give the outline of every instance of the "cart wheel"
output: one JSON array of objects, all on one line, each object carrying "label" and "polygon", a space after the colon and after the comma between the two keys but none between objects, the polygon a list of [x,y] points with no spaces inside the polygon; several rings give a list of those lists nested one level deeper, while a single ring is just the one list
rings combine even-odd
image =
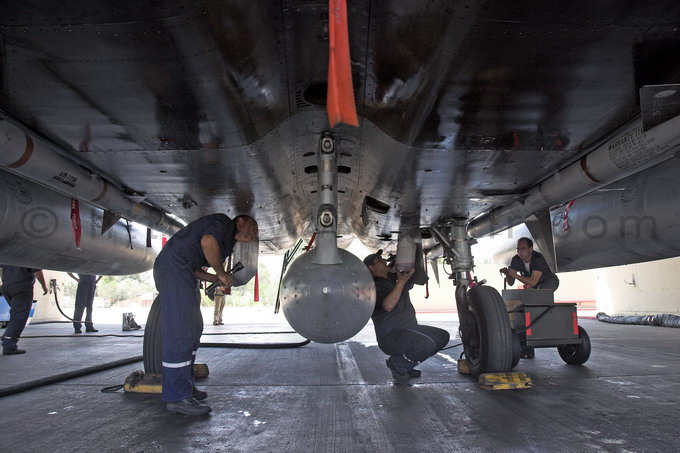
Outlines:
[{"label": "cart wheel", "polygon": [[466,359],[470,368],[471,374],[475,378],[483,373],[506,372],[510,371],[513,358],[513,344],[512,333],[506,307],[501,296],[494,288],[487,286],[475,286],[468,291],[467,295],[468,311],[465,317],[469,320],[465,327],[461,326],[461,330]]},{"label": "cart wheel", "polygon": [[160,310],[160,298],[156,297],[151,307],[145,327],[143,346],[143,355],[144,369],[146,373],[162,374],[162,352],[161,333]]},{"label": "cart wheel", "polygon": [[575,344],[560,346],[557,348],[560,356],[566,364],[575,365],[581,365],[587,361],[591,352],[591,345],[589,337],[586,331],[579,325],[579,336],[582,340],[582,344]]},{"label": "cart wheel", "polygon": [[513,334],[512,339],[512,356],[511,369],[514,369],[518,364],[520,360],[522,347],[521,346],[521,341],[518,335]]}]

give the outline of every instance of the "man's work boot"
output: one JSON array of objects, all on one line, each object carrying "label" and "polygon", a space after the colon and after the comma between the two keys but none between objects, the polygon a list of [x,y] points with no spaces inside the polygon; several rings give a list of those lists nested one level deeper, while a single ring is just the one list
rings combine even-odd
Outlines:
[{"label": "man's work boot", "polygon": [[3,355],[11,355],[22,354],[26,353],[26,350],[20,349],[15,347],[14,349],[3,349]]},{"label": "man's work boot", "polygon": [[90,333],[91,332],[97,332],[100,330],[93,328],[95,327],[88,327],[90,328],[86,328],[86,332]]},{"label": "man's work boot", "polygon": [[77,329],[75,329],[74,333],[77,334],[81,334],[82,332],[83,331],[79,328]]},{"label": "man's work boot", "polygon": [[411,377],[407,372],[400,372],[394,365],[391,357],[386,360],[386,365],[391,371],[392,376],[397,384],[408,384]]},{"label": "man's work boot", "polygon": [[199,401],[205,400],[208,396],[207,392],[201,390],[194,386],[193,389],[193,398]]},{"label": "man's work boot", "polygon": [[201,403],[192,397],[191,397],[175,402],[166,402],[166,410],[171,413],[193,416],[206,415],[212,411],[212,408],[208,405]]},{"label": "man's work boot", "polygon": [[421,374],[422,374],[420,370],[414,368],[413,370],[408,371],[408,375],[412,378],[417,378],[421,376]]}]

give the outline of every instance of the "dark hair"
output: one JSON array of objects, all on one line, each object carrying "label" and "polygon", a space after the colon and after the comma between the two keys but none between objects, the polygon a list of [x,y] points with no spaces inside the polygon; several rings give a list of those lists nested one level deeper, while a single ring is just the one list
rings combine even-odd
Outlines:
[{"label": "dark hair", "polygon": [[233,222],[236,223],[239,218],[243,219],[246,223],[248,220],[252,220],[257,226],[257,222],[253,217],[243,214],[245,215],[239,215],[233,219]]},{"label": "dark hair", "polygon": [[533,248],[533,242],[530,238],[526,237],[521,237],[517,242],[517,246],[519,246],[519,243],[524,240],[529,248]]}]

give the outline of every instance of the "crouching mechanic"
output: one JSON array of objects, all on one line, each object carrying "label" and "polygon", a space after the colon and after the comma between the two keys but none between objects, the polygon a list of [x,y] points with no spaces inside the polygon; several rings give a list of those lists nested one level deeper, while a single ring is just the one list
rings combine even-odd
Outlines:
[{"label": "crouching mechanic", "polygon": [[522,237],[517,242],[517,253],[512,259],[509,267],[500,269],[500,273],[504,275],[506,281],[509,286],[513,286],[516,279],[531,288],[540,289],[550,289],[554,291],[559,287],[559,279],[551,270],[542,254],[533,250],[533,242],[530,238]]},{"label": "crouching mechanic", "polygon": [[[154,279],[159,293],[161,312],[162,350],[162,396],[169,412],[190,415],[205,415],[212,411],[211,407],[198,401],[206,398],[207,394],[194,386],[194,362],[203,328],[203,321],[200,309],[199,279],[212,282],[219,281],[226,287],[231,287],[232,277],[226,273],[223,264],[227,256],[231,254],[236,242],[249,242],[255,239],[258,233],[257,222],[249,216],[241,215],[232,220],[224,214],[212,214],[200,218],[190,223],[172,236],[156,259],[154,266]],[[210,274],[200,268],[204,266],[211,266],[217,274]]]},{"label": "crouching mechanic", "polygon": [[450,334],[445,330],[431,326],[419,325],[417,321],[414,308],[410,300],[409,292],[414,285],[408,282],[416,270],[396,274],[389,272],[387,261],[381,256],[382,250],[378,252],[367,256],[364,261],[373,275],[376,287],[376,305],[372,316],[379,348],[386,354],[390,356],[386,361],[387,366],[391,371],[393,377],[398,384],[407,384],[411,378],[419,377],[422,373],[414,367],[443,349],[449,341]]}]

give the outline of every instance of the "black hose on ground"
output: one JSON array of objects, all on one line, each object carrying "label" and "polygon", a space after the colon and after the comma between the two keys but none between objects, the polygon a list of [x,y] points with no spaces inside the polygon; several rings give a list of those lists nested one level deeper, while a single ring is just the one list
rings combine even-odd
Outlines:
[{"label": "black hose on ground", "polygon": [[312,341],[308,339],[304,341],[296,343],[201,343],[199,347],[214,348],[228,348],[251,349],[281,349],[301,347],[310,343]]},{"label": "black hose on ground", "polygon": [[603,322],[617,324],[640,325],[644,325],[680,328],[680,316],[669,314],[643,315],[644,316],[608,316],[605,312],[601,312],[596,315],[596,320]]},{"label": "black hose on ground", "polygon": [[0,388],[0,398],[40,387],[53,384],[67,380],[80,377],[97,372],[103,371],[125,365],[142,361],[144,356],[130,357],[132,358],[123,359],[103,364],[89,367],[78,370],[63,373],[3,388]]},{"label": "black hose on ground", "polygon": [[[90,334],[83,335],[81,334],[66,334],[64,335],[22,335],[21,338],[92,338],[115,337],[123,338],[127,337],[134,338],[143,338],[144,334],[96,334],[98,335]],[[238,335],[257,335],[280,334],[296,334],[296,331],[276,331],[274,332],[224,332],[202,333],[202,336]]]},{"label": "black hose on ground", "polygon": [[[141,361],[145,358],[142,355],[116,361],[59,374],[0,389],[0,398],[25,391],[75,378]],[[201,343],[199,347],[212,348],[228,348],[251,349],[279,349],[300,347],[309,344],[311,340],[304,340],[306,341],[294,343]],[[293,332],[275,332],[278,333],[295,333]],[[31,338],[38,338],[41,336],[35,336]],[[118,336],[116,335],[107,335],[110,336]]]}]

